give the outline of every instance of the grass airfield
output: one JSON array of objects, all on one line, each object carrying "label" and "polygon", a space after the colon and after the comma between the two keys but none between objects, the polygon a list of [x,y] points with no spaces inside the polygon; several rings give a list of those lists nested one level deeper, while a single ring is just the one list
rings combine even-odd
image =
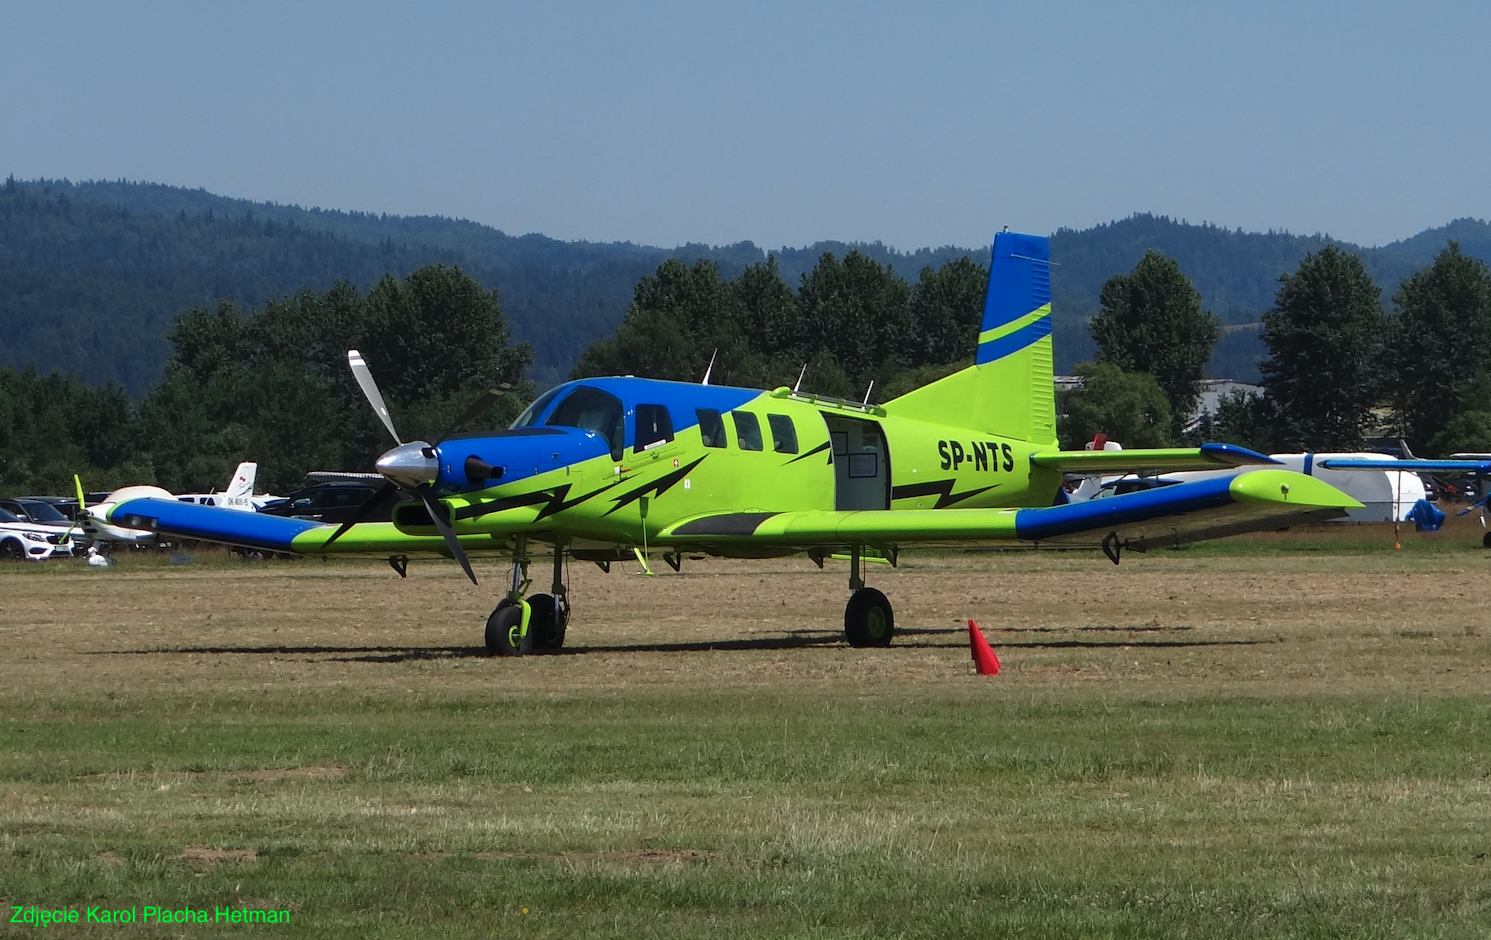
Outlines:
[{"label": "grass airfield", "polygon": [[[1405,546],[1257,540],[1126,557],[1117,569],[1095,553],[908,556],[898,570],[873,566],[868,579],[892,598],[901,634],[889,650],[849,650],[840,639],[847,566],[804,561],[686,562],[681,574],[572,566],[570,646],[561,654],[500,661],[481,655],[480,629],[506,576],[502,565],[478,562],[479,588],[448,563],[416,562],[404,581],[379,561],[244,563],[202,552],[186,567],[130,557],[114,568],[10,565],[0,572],[0,936],[37,934],[10,922],[11,905],[290,910],[289,925],[128,927],[143,936],[412,937],[1207,937],[1478,938],[1491,934],[1491,633],[1485,600],[1491,558],[1475,540],[1406,540]],[[1005,664],[998,678],[972,676],[963,620],[978,619]],[[78,924],[52,936],[115,936],[124,927]]]}]

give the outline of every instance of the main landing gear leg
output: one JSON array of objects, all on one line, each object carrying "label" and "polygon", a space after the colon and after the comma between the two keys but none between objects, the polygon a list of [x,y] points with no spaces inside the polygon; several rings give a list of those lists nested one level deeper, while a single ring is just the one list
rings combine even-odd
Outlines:
[{"label": "main landing gear leg", "polygon": [[564,542],[556,537],[554,551],[550,593],[534,595],[527,600],[531,610],[529,630],[533,651],[554,651],[562,649],[570,613],[567,589],[564,583]]},{"label": "main landing gear leg", "polygon": [[865,586],[862,576],[862,546],[851,546],[851,567],[849,587],[852,593],[845,610],[845,636],[852,648],[884,647],[890,644],[894,630],[893,612],[890,603],[882,592]]},{"label": "main landing gear leg", "polygon": [[531,582],[527,576],[529,560],[525,537],[517,536],[513,552],[513,566],[510,592],[496,607],[488,619],[485,632],[486,646],[490,654],[502,656],[523,656],[531,650],[533,639],[531,631],[532,611],[530,604],[523,596]]}]

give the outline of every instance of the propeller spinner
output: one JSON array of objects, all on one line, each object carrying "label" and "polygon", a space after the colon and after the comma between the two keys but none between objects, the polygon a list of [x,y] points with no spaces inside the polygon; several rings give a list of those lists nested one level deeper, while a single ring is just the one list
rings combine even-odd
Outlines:
[{"label": "propeller spinner", "polygon": [[378,458],[375,468],[387,481],[335,531],[325,544],[329,546],[359,522],[364,521],[393,499],[400,489],[413,493],[420,498],[451,554],[461,566],[473,584],[477,583],[472,567],[451,526],[446,509],[436,497],[431,485],[438,476],[438,447],[440,443],[483,412],[503,393],[500,389],[488,389],[433,443],[421,441],[405,442],[399,437],[378,386],[358,350],[348,350],[349,365],[363,393],[397,445]]}]

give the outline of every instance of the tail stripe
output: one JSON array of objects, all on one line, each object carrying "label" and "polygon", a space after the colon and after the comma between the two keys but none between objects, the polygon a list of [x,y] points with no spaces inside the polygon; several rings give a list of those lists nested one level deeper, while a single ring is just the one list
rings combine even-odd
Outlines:
[{"label": "tail stripe", "polygon": [[1046,305],[1008,324],[980,333],[976,363],[981,365],[998,360],[1031,345],[1052,333],[1050,304]]}]

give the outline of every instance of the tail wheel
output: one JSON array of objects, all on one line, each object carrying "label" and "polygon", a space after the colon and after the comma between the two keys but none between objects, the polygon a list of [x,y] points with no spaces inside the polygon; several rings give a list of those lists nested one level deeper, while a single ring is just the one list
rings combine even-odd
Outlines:
[{"label": "tail wheel", "polygon": [[538,594],[528,598],[531,613],[528,633],[532,640],[532,648],[536,651],[548,651],[557,650],[563,647],[570,610],[567,604],[558,603],[552,594]]},{"label": "tail wheel", "polygon": [[845,609],[845,634],[850,646],[856,648],[885,647],[890,644],[894,630],[893,612],[890,603],[883,593],[873,588],[861,588],[852,595]]},{"label": "tail wheel", "polygon": [[525,635],[522,631],[523,604],[504,599],[488,618],[485,633],[487,651],[492,655],[509,657],[526,655],[531,650],[534,633],[531,628]]}]

